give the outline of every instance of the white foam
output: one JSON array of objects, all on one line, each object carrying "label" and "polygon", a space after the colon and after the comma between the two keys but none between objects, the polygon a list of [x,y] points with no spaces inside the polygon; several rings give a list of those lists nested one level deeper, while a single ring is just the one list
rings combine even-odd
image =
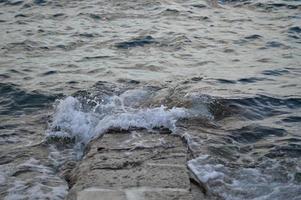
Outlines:
[{"label": "white foam", "polygon": [[[176,131],[176,123],[178,119],[187,117],[189,114],[188,110],[184,108],[176,108],[176,107],[169,109],[163,105],[159,107],[151,108],[134,108],[124,104],[123,99],[125,98],[132,99],[125,95],[124,95],[121,97],[113,97],[107,102],[102,104],[98,104],[90,110],[84,111],[81,104],[78,99],[71,97],[61,100],[57,106],[50,128],[47,132],[47,135],[53,137],[71,137],[76,139],[81,142],[86,143],[93,138],[102,134],[113,128],[126,130],[130,128],[144,128],[149,130],[162,127],[166,128],[172,131]],[[136,92],[134,99],[139,99]]]},{"label": "white foam", "polygon": [[95,134],[97,135],[101,134],[105,132],[111,128],[118,128],[127,130],[132,127],[150,129],[158,127],[164,127],[169,129],[174,132],[176,128],[176,121],[180,118],[186,117],[186,111],[182,108],[176,108],[168,109],[163,106],[155,108],[139,110],[135,112],[130,113],[130,112],[125,113],[121,113],[116,115],[107,116],[101,120],[100,120],[95,129]]},{"label": "white foam", "polygon": [[91,115],[92,114],[81,111],[81,105],[79,101],[75,98],[73,97],[68,97],[65,99],[60,101],[56,109],[51,126],[51,128],[55,130],[58,129],[58,131],[52,131],[48,132],[48,135],[54,136],[67,137],[78,137],[84,140],[90,137],[92,133],[93,125],[93,120]]}]

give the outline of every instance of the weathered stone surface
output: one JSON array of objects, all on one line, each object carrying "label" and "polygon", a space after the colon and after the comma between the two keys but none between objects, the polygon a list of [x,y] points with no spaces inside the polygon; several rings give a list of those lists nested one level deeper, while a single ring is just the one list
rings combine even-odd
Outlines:
[{"label": "weathered stone surface", "polygon": [[117,190],[104,189],[94,188],[89,188],[87,189],[86,189],[77,193],[77,199],[80,200],[127,200],[125,193],[125,192]]},{"label": "weathered stone surface", "polygon": [[119,190],[106,189],[92,188],[88,188],[79,192],[78,191],[77,198],[79,200],[139,200],[156,200],[160,199],[169,200],[189,200],[193,199],[189,191],[181,189],[173,189],[155,188],[141,187],[137,187],[139,188],[134,188]]},{"label": "weathered stone surface", "polygon": [[95,140],[90,143],[87,149],[85,157],[71,173],[70,183],[71,189],[67,199],[90,200],[88,199],[99,200],[105,199],[124,200],[144,200],[156,200],[160,199],[173,200],[177,199],[186,200],[192,200],[193,198],[188,171],[186,166],[187,156],[187,148],[180,137],[170,134],[153,134],[142,131],[131,133],[107,133],[101,138]]}]

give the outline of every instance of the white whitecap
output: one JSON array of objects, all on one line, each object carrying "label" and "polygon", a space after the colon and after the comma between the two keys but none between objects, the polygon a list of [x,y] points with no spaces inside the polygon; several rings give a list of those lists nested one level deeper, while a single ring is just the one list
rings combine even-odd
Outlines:
[{"label": "white whitecap", "polygon": [[[74,97],[68,97],[64,100],[60,100],[56,108],[55,113],[53,116],[53,120],[47,133],[47,137],[67,137],[76,138],[77,142],[87,143],[92,139],[101,135],[108,131],[110,129],[120,129],[127,130],[130,128],[144,128],[150,130],[154,128],[159,128],[163,127],[172,131],[176,131],[176,122],[180,119],[190,116],[188,110],[184,108],[179,108],[175,107],[170,109],[164,106],[149,108],[136,108],[125,106],[122,101],[125,97],[129,99],[129,93],[120,97],[112,96],[109,102],[96,104],[97,105],[89,110],[84,110],[82,105],[78,99]],[[134,99],[139,99],[137,96],[137,92],[135,92]],[[127,102],[127,106],[131,103]]]}]

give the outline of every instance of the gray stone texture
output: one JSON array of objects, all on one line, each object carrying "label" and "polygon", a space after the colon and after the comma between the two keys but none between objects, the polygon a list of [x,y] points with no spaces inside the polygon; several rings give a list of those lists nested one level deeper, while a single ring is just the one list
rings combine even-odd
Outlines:
[{"label": "gray stone texture", "polygon": [[177,200],[175,199],[184,200],[203,199],[202,192],[197,193],[197,186],[193,186],[193,191],[192,193],[189,174],[186,166],[187,156],[187,148],[180,137],[175,135],[169,134],[148,133],[145,131],[141,130],[130,133],[116,132],[108,133],[99,138],[92,141],[87,148],[85,157],[69,174],[70,191],[67,199],[88,200],[159,200]]}]

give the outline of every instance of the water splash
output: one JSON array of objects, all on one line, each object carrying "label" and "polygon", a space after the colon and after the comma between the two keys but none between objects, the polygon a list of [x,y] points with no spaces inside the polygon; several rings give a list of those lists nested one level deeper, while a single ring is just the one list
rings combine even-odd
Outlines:
[{"label": "water splash", "polygon": [[[83,105],[79,99],[70,96],[63,100],[60,100],[56,108],[53,120],[47,133],[47,138],[53,138],[57,137],[64,138],[74,138],[77,143],[87,144],[92,139],[99,136],[112,129],[128,130],[132,128],[143,128],[151,131],[155,128],[166,128],[173,132],[176,132],[176,123],[179,119],[188,117],[190,113],[188,109],[175,107],[169,109],[165,106],[162,105],[158,107],[150,108],[135,108],[127,105],[133,105],[133,102],[125,102],[124,100],[130,98],[124,94],[119,97],[115,96],[111,97],[109,101],[99,102],[91,108],[85,110]],[[126,92],[131,95],[131,92]]]}]

